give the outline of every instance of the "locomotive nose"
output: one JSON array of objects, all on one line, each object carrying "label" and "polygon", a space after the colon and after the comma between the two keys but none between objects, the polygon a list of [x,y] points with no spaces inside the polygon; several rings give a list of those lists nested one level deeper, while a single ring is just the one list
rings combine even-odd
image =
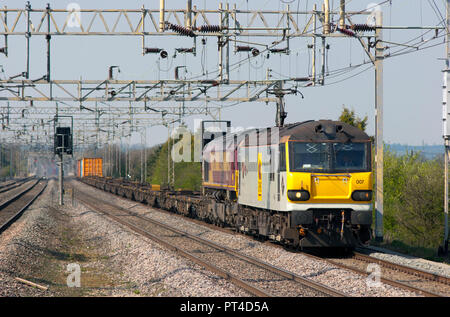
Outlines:
[{"label": "locomotive nose", "polygon": [[311,187],[312,189],[311,194],[314,199],[347,199],[350,197],[351,189],[351,175],[323,175],[311,174]]}]

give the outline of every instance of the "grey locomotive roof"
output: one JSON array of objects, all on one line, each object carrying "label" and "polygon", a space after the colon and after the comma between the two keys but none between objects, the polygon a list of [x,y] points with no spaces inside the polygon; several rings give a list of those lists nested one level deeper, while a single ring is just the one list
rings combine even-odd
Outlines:
[{"label": "grey locomotive roof", "polygon": [[[366,142],[370,141],[370,137],[363,131],[358,128],[343,122],[328,120],[310,120],[308,121],[288,124],[278,129],[279,137],[277,142],[285,142],[289,140],[308,142]],[[245,137],[249,136],[250,145],[254,145],[255,134],[259,134],[259,145],[271,143],[271,133],[278,127],[270,127],[261,129],[252,129],[231,133],[225,135],[225,147],[229,148],[234,146],[234,140],[237,140],[236,144],[240,144],[244,145]],[[218,144],[215,142],[223,142],[223,136],[213,139],[209,145]],[[208,145],[204,148],[206,149]]]},{"label": "grey locomotive roof", "polygon": [[363,131],[358,128],[344,122],[328,120],[321,120],[315,121],[311,120],[305,122],[289,124],[281,128],[279,132],[281,138],[284,136],[289,136],[289,140],[322,142],[320,141],[352,142],[360,142],[369,141],[370,137]]}]

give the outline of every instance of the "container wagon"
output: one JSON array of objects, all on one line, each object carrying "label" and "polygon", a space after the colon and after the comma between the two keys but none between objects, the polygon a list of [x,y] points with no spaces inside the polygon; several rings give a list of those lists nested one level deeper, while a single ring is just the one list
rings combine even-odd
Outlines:
[{"label": "container wagon", "polygon": [[103,176],[102,169],[102,158],[85,158],[77,160],[77,177],[81,178],[89,176],[97,176],[101,177]]}]

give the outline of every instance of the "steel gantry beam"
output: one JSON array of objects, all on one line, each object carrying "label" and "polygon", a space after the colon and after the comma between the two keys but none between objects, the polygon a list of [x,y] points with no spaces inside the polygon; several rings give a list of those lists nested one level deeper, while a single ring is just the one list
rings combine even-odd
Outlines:
[{"label": "steel gantry beam", "polygon": [[110,120],[111,118],[122,119],[128,119],[132,116],[140,116],[136,119],[143,118],[161,118],[167,116],[178,116],[182,114],[187,116],[205,114],[212,114],[216,115],[220,111],[221,107],[217,106],[187,106],[183,107],[177,106],[164,106],[160,104],[148,105],[141,103],[134,103],[130,111],[130,106],[123,106],[116,104],[112,107],[100,107],[96,110],[91,110],[88,105],[81,108],[75,105],[64,106],[52,107],[37,105],[31,106],[27,104],[23,104],[6,106],[0,106],[0,121],[4,123],[8,120],[16,119],[20,118],[25,119],[50,118],[57,113],[67,115],[77,116],[81,118],[107,118],[104,120]]},{"label": "steel gantry beam", "polygon": [[[61,101],[90,102],[94,101],[101,102],[123,101],[136,102],[163,102],[167,101],[186,102],[202,101],[207,102],[248,102],[252,101],[267,102],[276,102],[276,98],[268,97],[262,94],[276,84],[280,80],[257,80],[247,81],[231,80],[226,83],[230,90],[224,90],[221,82],[214,80],[54,80],[50,81],[40,80],[36,81],[28,80],[0,80],[0,100],[17,101]],[[185,86],[184,91],[180,90],[180,86]],[[244,96],[238,96],[244,91]],[[253,93],[256,86],[258,91]]]},{"label": "steel gantry beam", "polygon": [[55,113],[60,115],[71,116],[78,124],[74,126],[74,134],[84,135],[89,131],[98,134],[98,140],[114,141],[124,135],[142,130],[148,127],[157,126],[179,121],[181,117],[203,114],[207,114],[215,118],[220,117],[220,107],[215,106],[199,107],[189,106],[185,107],[177,106],[168,106],[157,104],[146,105],[145,103],[137,103],[133,105],[121,103],[109,104],[99,102],[91,103],[82,107],[65,103],[55,103],[55,106],[43,106],[39,104],[32,104],[21,102],[9,102],[4,106],[0,107],[0,136],[9,138],[15,137],[17,142],[27,144],[33,141],[46,141],[50,144],[52,139],[51,127],[54,119]]},{"label": "steel gantry beam", "polygon": [[[320,11],[302,11],[292,10],[288,4],[283,10],[243,10],[237,9],[235,3],[231,9],[228,4],[224,7],[220,4],[219,9],[200,9],[195,6],[190,6],[188,1],[187,9],[147,8],[143,7],[139,9],[83,9],[79,8],[53,9],[49,6],[44,9],[33,9],[29,3],[23,8],[0,8],[0,35],[57,36],[61,35],[94,36],[147,36],[180,35],[180,29],[172,26],[181,26],[191,31],[187,35],[193,37],[198,35],[215,37],[222,36],[224,28],[228,36],[275,37],[313,37],[310,28],[312,19],[315,15],[319,20],[324,21],[324,13]],[[305,15],[310,18],[306,27],[301,27],[297,24],[299,15]],[[325,36],[332,37],[344,37],[345,35],[337,33],[326,32]],[[328,16],[341,16],[343,12],[330,10]],[[348,11],[347,15],[364,15],[369,13],[362,11],[354,12]],[[227,25],[220,25],[223,20],[227,20]],[[324,29],[329,31],[330,27]],[[220,30],[216,26],[221,26]]]}]

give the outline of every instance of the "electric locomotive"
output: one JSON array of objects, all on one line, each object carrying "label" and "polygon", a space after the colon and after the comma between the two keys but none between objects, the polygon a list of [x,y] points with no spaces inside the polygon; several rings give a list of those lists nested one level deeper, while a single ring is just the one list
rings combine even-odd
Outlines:
[{"label": "electric locomotive", "polygon": [[202,175],[203,181],[203,195],[210,198],[202,218],[208,218],[215,222],[235,227],[237,230],[297,247],[352,247],[369,241],[371,236],[372,204],[371,139],[364,131],[343,122],[325,120],[311,121],[288,124],[279,128],[253,129],[236,133],[228,133],[209,142],[203,149]]}]

